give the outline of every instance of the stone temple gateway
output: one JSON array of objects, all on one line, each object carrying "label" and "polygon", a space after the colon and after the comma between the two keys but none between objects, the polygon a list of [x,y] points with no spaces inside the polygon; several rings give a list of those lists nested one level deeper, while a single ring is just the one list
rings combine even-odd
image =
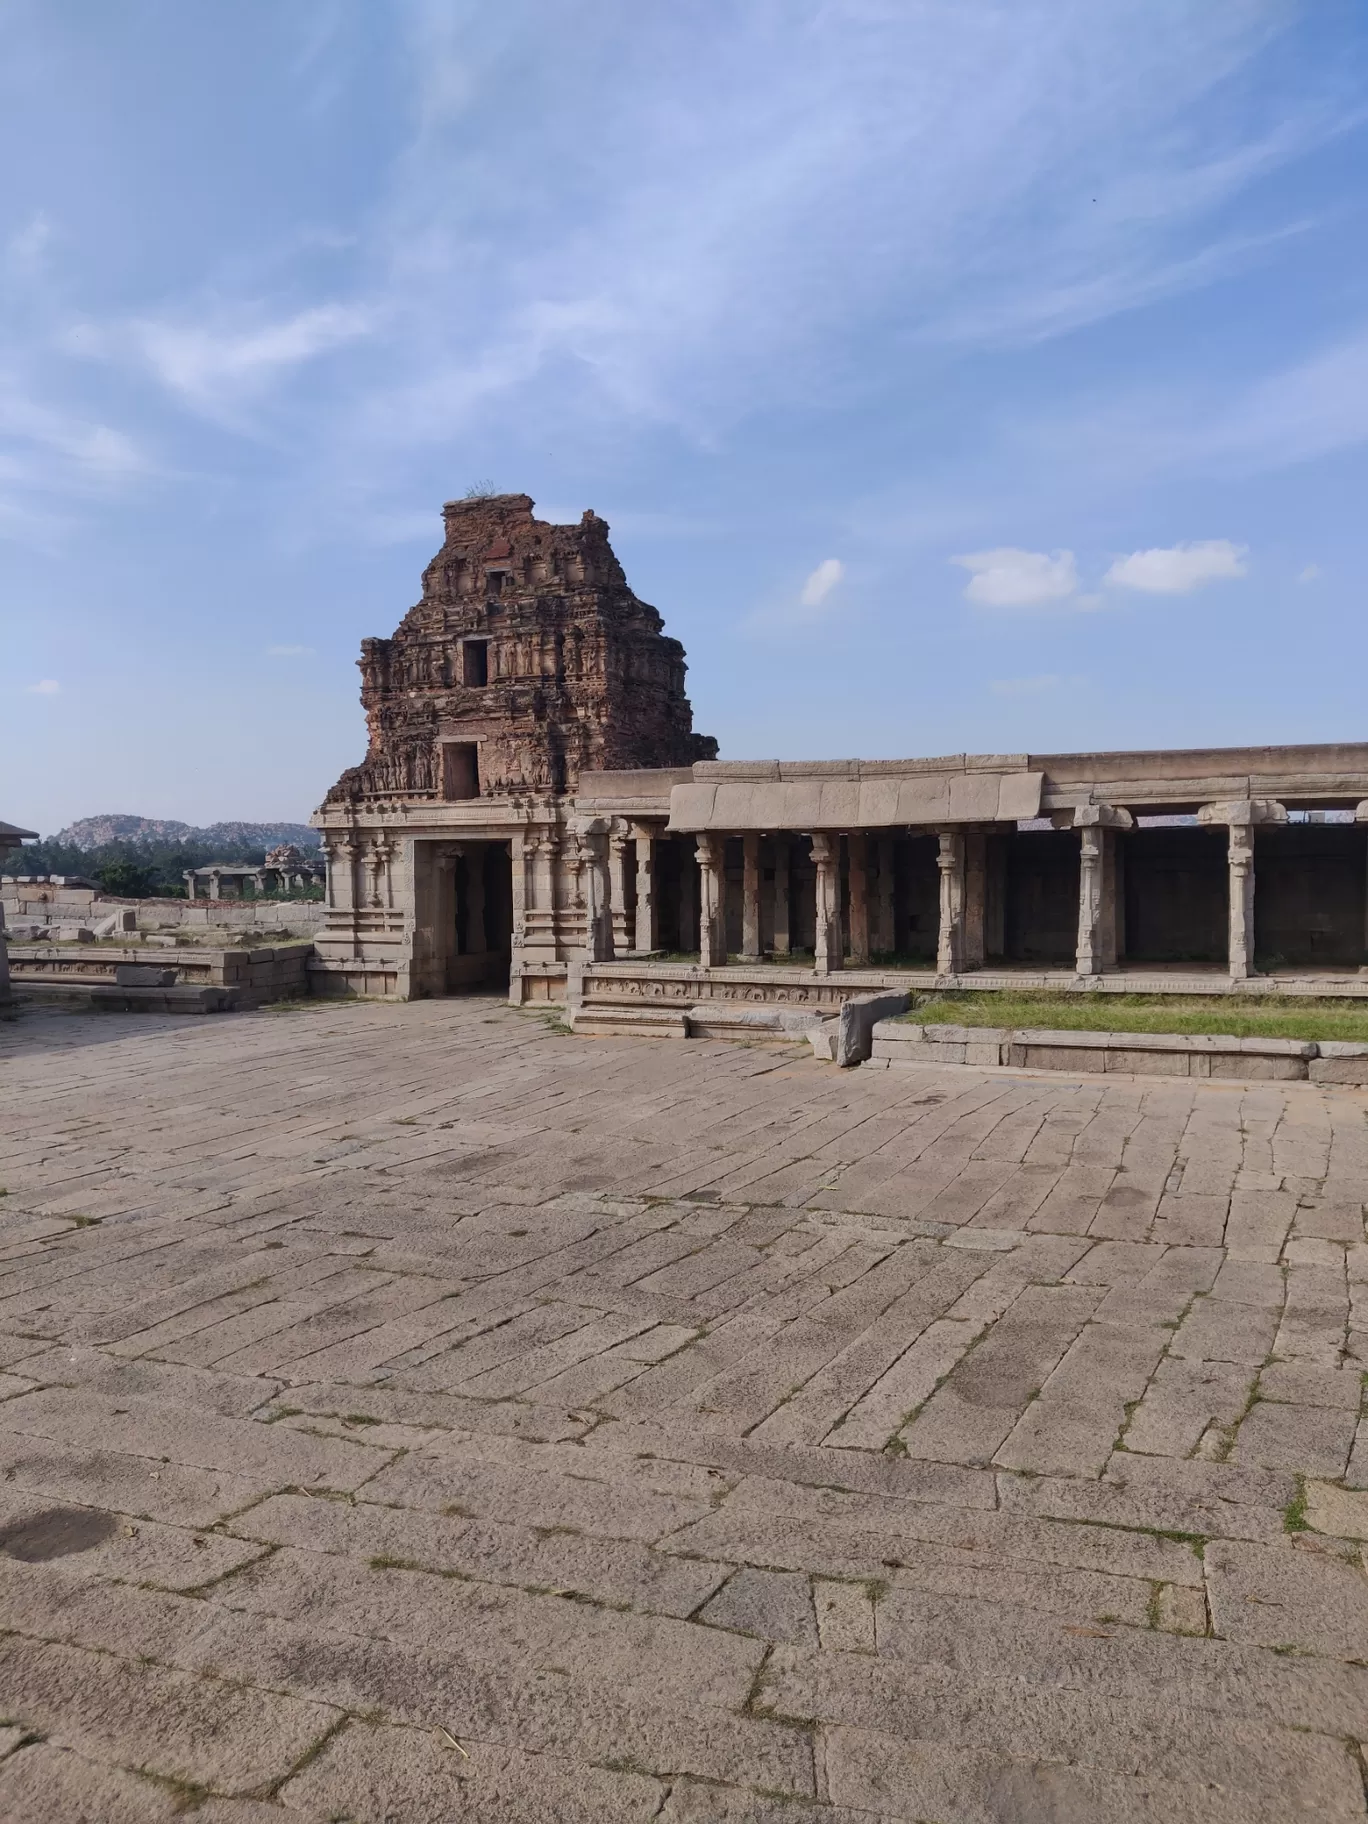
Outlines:
[{"label": "stone temple gateway", "polygon": [[315,814],[328,860],[328,914],[312,966],[315,992],[416,998],[506,982],[514,1003],[569,1002],[582,1023],[678,1031],[681,1008],[713,1003],[721,1027],[730,1008],[828,1007],[882,985],[1073,986],[1103,990],[1368,994],[1368,777],[1368,743],[1108,753],[963,755],[897,761],[725,762],[692,727],[683,649],[627,584],[602,520],[589,511],[575,527],[539,522],[525,494],[450,502],[443,547],[424,573],[422,597],[391,638],[366,640],[360,662],[370,747]]}]

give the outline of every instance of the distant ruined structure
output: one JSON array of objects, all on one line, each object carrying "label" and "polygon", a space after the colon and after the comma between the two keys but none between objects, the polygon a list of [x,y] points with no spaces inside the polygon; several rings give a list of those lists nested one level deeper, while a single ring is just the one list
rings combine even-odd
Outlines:
[{"label": "distant ruined structure", "polygon": [[364,760],[342,776],[314,817],[328,862],[328,913],[311,967],[316,992],[415,997],[506,981],[513,1001],[568,1002],[579,1028],[708,1032],[789,1010],[829,1012],[863,990],[917,987],[1068,986],[1107,990],[1368,994],[1368,744],[1043,755],[997,754],[880,761],[719,762],[714,741],[693,733],[683,650],[631,588],[593,512],[571,527],[537,521],[527,495],[494,495],[447,504],[445,543],[424,574],[422,597],[391,638],[365,640],[360,664],[370,743]]}]

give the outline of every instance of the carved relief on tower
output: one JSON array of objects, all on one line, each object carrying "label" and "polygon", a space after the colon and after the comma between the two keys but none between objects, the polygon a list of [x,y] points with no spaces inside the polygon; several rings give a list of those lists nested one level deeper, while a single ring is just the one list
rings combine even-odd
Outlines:
[{"label": "carved relief on tower", "polygon": [[659,613],[634,594],[609,543],[607,523],[588,510],[578,525],[558,526],[534,519],[530,497],[506,494],[449,503],[445,509],[446,543],[424,572],[422,597],[390,638],[364,640],[359,664],[368,729],[368,756],[344,774],[328,797],[332,803],[386,796],[440,796],[453,773],[445,749],[467,744],[481,796],[524,790],[570,793],[584,769],[685,765],[716,754],[716,742],[693,733],[682,646],[665,635]]}]

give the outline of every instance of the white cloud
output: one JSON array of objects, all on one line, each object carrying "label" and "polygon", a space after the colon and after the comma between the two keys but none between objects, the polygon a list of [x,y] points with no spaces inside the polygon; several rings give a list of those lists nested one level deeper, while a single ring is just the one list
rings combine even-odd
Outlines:
[{"label": "white cloud", "polygon": [[255,399],[282,374],[371,333],[373,313],[363,307],[329,302],[274,321],[264,319],[260,308],[213,309],[202,317],[142,318],[111,327],[83,323],[67,333],[66,344],[74,353],[115,358],[130,356],[147,367],[162,385],[193,407],[214,416],[234,414],[243,403]]},{"label": "white cloud", "polygon": [[309,656],[313,654],[315,649],[309,646],[300,644],[269,645],[266,649],[268,656],[279,657],[288,657]]},{"label": "white cloud", "polygon": [[1322,574],[1321,566],[1313,562],[1306,565],[1298,574],[1296,580],[1300,583],[1308,583],[1319,579]]},{"label": "white cloud", "polygon": [[979,605],[998,608],[1024,608],[1065,601],[1074,595],[1079,582],[1073,551],[1065,550],[1050,553],[1034,552],[1012,547],[1002,547],[953,557],[950,561],[972,573],[964,592],[966,599]]},{"label": "white cloud", "polygon": [[52,679],[43,679],[25,687],[26,694],[32,694],[42,696],[53,696],[59,694],[61,687],[59,681]]},{"label": "white cloud", "polygon": [[1155,594],[1183,594],[1212,581],[1241,578],[1247,573],[1247,547],[1237,546],[1227,539],[1180,543],[1172,548],[1154,548],[1134,552],[1113,562],[1103,578],[1105,583]]},{"label": "white cloud", "polygon": [[800,594],[800,602],[803,607],[811,609],[819,608],[843,578],[844,567],[840,559],[828,558],[821,561],[806,578]]}]

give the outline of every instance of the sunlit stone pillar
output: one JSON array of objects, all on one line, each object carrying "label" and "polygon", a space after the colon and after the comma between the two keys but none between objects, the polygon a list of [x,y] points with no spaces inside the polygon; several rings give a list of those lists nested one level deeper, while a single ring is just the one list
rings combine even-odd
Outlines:
[{"label": "sunlit stone pillar", "polygon": [[963,835],[956,831],[941,831],[938,836],[939,900],[939,917],[937,971],[942,976],[958,974],[961,965],[963,946],[963,924],[965,889],[965,856]]},{"label": "sunlit stone pillar", "polygon": [[648,826],[636,825],[634,829],[636,876],[636,901],[633,948],[640,953],[658,949],[658,915],[655,891],[654,868],[654,834]]},{"label": "sunlit stone pillar", "polygon": [[706,831],[698,836],[696,855],[699,871],[699,950],[700,966],[707,968],[725,963],[726,957],[723,887],[724,837]]},{"label": "sunlit stone pillar", "polygon": [[574,828],[581,865],[582,893],[584,924],[584,952],[586,963],[613,961],[613,929],[608,877],[607,840],[607,821],[602,818],[583,818]]},{"label": "sunlit stone pillar", "polygon": [[1094,804],[1076,807],[1072,818],[1080,837],[1079,917],[1075,972],[1080,976],[1099,974],[1116,969],[1118,947],[1117,832],[1134,824],[1129,812],[1111,806]]},{"label": "sunlit stone pillar", "polygon": [[815,902],[815,972],[827,975],[843,967],[843,949],[840,910],[839,838],[818,833],[812,837],[811,852],[816,869]]},{"label": "sunlit stone pillar", "polygon": [[748,960],[758,960],[761,954],[760,931],[760,838],[757,832],[749,832],[743,835],[742,927],[742,957]]},{"label": "sunlit stone pillar", "polygon": [[1228,831],[1228,969],[1232,980],[1246,979],[1254,973],[1255,907],[1255,830],[1258,825],[1287,823],[1286,807],[1271,799],[1223,801],[1201,807],[1198,813],[1199,822],[1208,825],[1226,824]]},{"label": "sunlit stone pillar", "polygon": [[870,959],[870,932],[868,878],[868,842],[864,833],[854,832],[847,837],[849,910],[849,951],[851,964],[855,967],[867,966]]}]

